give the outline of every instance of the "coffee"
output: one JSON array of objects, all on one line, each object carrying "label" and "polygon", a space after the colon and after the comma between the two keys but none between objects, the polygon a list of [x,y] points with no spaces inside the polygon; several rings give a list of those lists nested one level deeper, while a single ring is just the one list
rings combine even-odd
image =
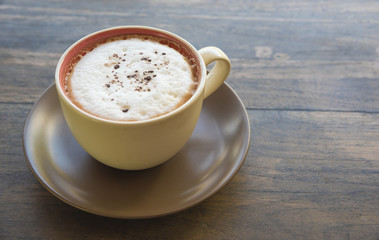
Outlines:
[{"label": "coffee", "polygon": [[196,67],[190,60],[175,49],[175,44],[163,39],[146,35],[123,35],[100,41],[80,51],[71,61],[66,70],[65,86],[66,93],[73,103],[83,110],[98,117],[111,120],[130,121],[144,120],[154,118],[172,111],[184,104],[193,94],[197,87]]},{"label": "coffee", "polygon": [[[161,29],[141,26],[119,26],[98,31],[87,35],[70,46],[59,59],[55,73],[55,83],[60,104],[64,118],[75,139],[90,156],[109,166],[121,169],[138,170],[157,166],[165,162],[179,152],[191,136],[198,122],[201,112],[204,100],[222,85],[230,71],[230,60],[218,47],[205,47],[197,50],[183,38]],[[214,66],[209,66],[210,71],[208,75],[206,66],[214,62]]]}]

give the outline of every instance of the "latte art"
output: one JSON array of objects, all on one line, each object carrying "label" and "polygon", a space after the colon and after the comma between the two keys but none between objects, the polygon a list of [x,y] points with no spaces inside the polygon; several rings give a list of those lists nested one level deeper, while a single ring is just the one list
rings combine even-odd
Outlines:
[{"label": "latte art", "polygon": [[66,92],[72,102],[85,111],[98,117],[106,119],[125,121],[133,121],[150,119],[165,114],[174,110],[186,102],[193,94],[197,87],[197,83],[193,68],[186,57],[174,49],[165,44],[161,44],[158,39],[153,39],[146,36],[132,37],[121,37],[104,42],[79,54],[77,61],[70,64],[66,80]]}]

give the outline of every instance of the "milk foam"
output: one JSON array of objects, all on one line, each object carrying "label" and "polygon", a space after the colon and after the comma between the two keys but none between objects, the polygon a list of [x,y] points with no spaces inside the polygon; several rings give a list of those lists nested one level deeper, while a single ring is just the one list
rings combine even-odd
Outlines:
[{"label": "milk foam", "polygon": [[155,41],[138,38],[112,41],[101,44],[85,54],[75,65],[70,76],[66,79],[69,97],[82,109],[96,116],[107,119],[129,121],[150,119],[172,111],[182,104],[192,95],[196,88],[196,82],[194,78],[192,69],[187,59],[174,49]]}]

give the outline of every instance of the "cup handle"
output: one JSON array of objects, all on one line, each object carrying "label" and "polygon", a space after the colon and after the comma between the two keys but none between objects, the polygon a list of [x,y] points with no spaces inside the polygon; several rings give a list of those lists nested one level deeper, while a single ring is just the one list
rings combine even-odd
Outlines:
[{"label": "cup handle", "polygon": [[215,64],[207,76],[205,84],[204,99],[206,98],[219,88],[223,83],[229,74],[231,66],[230,61],[225,53],[220,49],[216,47],[205,47],[198,51],[202,57],[206,66],[213,62],[217,62]]}]

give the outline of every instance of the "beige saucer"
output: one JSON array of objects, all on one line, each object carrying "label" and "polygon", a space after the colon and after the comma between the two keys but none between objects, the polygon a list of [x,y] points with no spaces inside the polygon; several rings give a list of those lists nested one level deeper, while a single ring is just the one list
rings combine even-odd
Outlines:
[{"label": "beige saucer", "polygon": [[191,138],[180,152],[174,157],[160,166],[146,170],[136,171],[124,171],[111,168],[100,163],[87,154],[74,139],[64,120],[58,100],[54,83],[43,94],[31,110],[25,124],[23,141],[26,160],[32,171],[43,186],[58,198],[71,205],[85,211],[104,216],[119,218],[147,218],[161,216],[177,212],[188,208],[206,199],[215,193],[231,180],[243,163],[248,151],[250,140],[250,128],[248,116],[242,103],[236,94],[227,84],[223,84],[218,90],[205,100],[199,121]]}]

